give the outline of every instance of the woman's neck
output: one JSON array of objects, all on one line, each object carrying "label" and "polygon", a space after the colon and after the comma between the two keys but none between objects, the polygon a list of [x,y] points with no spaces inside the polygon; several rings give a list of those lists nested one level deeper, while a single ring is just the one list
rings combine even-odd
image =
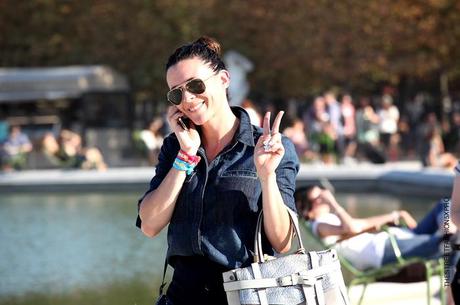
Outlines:
[{"label": "woman's neck", "polygon": [[217,114],[211,119],[202,126],[203,138],[203,146],[205,149],[207,157],[209,161],[215,158],[219,152],[221,152],[232,140],[239,126],[239,121],[233,113],[229,107],[225,109],[222,109],[222,112]]}]

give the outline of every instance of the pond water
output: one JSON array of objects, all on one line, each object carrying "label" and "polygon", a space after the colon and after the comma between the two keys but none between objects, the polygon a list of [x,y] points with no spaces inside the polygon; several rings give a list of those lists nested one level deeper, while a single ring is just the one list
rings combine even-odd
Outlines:
[{"label": "pond water", "polygon": [[[36,305],[49,304],[108,304],[112,305],[149,304],[153,302],[161,277],[165,255],[166,235],[165,229],[156,239],[145,238],[134,225],[137,213],[136,204],[139,194],[131,193],[124,194],[116,193],[62,194],[2,194],[0,200],[0,304],[32,304]],[[411,212],[419,220],[435,201],[431,198],[396,197],[379,194],[343,194],[336,195],[338,199],[352,215],[363,216],[373,215],[403,208]],[[309,247],[309,241],[305,240],[306,246]]]}]

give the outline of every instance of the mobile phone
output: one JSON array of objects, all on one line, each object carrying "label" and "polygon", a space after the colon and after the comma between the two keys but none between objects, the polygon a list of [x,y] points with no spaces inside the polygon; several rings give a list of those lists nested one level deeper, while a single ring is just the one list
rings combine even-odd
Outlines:
[{"label": "mobile phone", "polygon": [[178,120],[178,122],[184,130],[188,131],[189,129],[190,119],[186,117],[179,117]]}]

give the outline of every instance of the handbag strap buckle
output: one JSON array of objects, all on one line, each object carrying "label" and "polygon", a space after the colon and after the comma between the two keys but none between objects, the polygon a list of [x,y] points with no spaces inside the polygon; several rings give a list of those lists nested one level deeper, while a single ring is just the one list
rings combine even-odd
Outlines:
[{"label": "handbag strap buckle", "polygon": [[280,287],[298,285],[309,286],[314,286],[316,282],[318,279],[314,277],[301,275],[299,274],[293,274],[286,276],[277,278],[277,282]]}]

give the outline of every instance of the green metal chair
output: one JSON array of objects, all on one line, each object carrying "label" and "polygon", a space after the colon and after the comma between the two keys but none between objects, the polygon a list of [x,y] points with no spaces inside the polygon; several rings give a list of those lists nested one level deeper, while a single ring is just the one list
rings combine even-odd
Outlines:
[{"label": "green metal chair", "polygon": [[[441,303],[442,305],[446,304],[446,296],[443,287],[443,279],[444,261],[441,257],[440,259],[429,260],[422,258],[418,258],[404,259],[401,255],[401,253],[394,236],[389,233],[390,242],[397,258],[397,262],[385,265],[376,269],[360,270],[354,267],[347,259],[340,255],[339,257],[342,267],[347,270],[352,274],[353,278],[348,285],[348,292],[352,286],[363,284],[363,289],[357,305],[361,305],[368,285],[370,283],[376,282],[387,277],[398,274],[403,268],[406,268],[414,264],[423,264],[426,268],[427,298],[427,304],[431,305],[431,291],[430,278],[434,275],[439,275],[441,283],[440,296]],[[299,222],[309,236],[309,237],[313,239],[324,249],[328,248],[321,239],[314,234],[313,233],[310,223],[301,219]],[[387,230],[389,228],[384,226],[383,230]]]}]

